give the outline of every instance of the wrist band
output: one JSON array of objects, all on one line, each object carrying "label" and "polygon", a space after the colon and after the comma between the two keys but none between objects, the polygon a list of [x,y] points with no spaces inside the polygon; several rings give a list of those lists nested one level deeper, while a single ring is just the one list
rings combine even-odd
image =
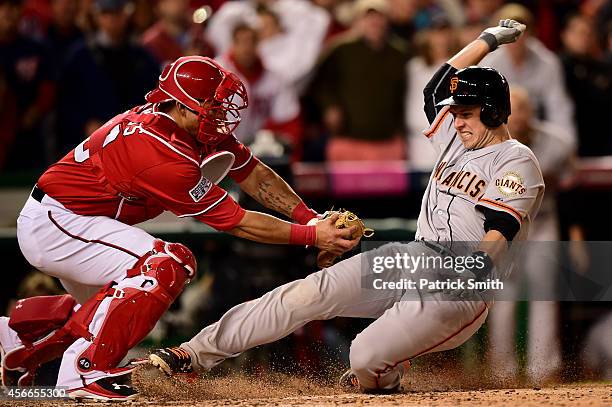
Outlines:
[{"label": "wrist band", "polygon": [[303,201],[301,201],[294,209],[291,215],[291,218],[300,224],[303,225],[307,224],[313,218],[317,217],[317,212],[307,207]]},{"label": "wrist band", "polygon": [[483,280],[490,275],[490,273],[494,267],[493,261],[485,251],[479,250],[481,251],[476,251],[472,253],[472,258],[480,260],[481,267],[475,266],[471,270],[477,278],[479,280]]},{"label": "wrist band", "polygon": [[495,36],[496,35],[490,34],[492,33],[483,32],[478,38],[482,40],[487,43],[488,47],[489,45],[490,52],[495,50],[498,46],[498,42]]},{"label": "wrist band", "polygon": [[291,244],[299,245],[303,245],[307,246],[316,244],[316,225],[308,226],[296,224],[291,224],[291,228],[289,242]]}]

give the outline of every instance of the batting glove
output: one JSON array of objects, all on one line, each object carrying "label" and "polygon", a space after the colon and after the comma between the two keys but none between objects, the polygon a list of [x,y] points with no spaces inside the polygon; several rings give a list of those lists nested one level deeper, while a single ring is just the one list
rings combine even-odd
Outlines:
[{"label": "batting glove", "polygon": [[495,27],[491,27],[484,30],[478,38],[481,39],[487,43],[491,51],[495,50],[500,45],[515,42],[526,29],[526,26],[514,20],[508,19],[500,20],[499,25]]}]

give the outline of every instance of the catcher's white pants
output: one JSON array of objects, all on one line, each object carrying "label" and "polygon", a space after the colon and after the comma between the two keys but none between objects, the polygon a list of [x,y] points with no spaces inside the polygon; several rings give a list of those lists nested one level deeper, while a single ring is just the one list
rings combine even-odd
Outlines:
[{"label": "catcher's white pants", "polygon": [[[41,203],[30,197],[23,208],[17,221],[17,235],[20,248],[28,262],[41,271],[60,280],[65,289],[81,304],[111,280],[119,282],[118,289],[124,284],[128,284],[130,279],[124,280],[127,270],[132,267],[138,258],[152,249],[155,238],[142,230],[107,217],[78,215],[67,209],[57,201],[46,195]],[[57,385],[70,388],[81,387],[83,383],[76,370],[75,358],[91,344],[85,340],[80,338],[64,352]],[[88,330],[95,334],[105,320],[105,310],[107,306],[106,299],[96,312]],[[9,332],[0,337],[4,338],[3,347],[14,348],[20,343],[4,343],[18,341],[17,337]],[[87,378],[89,383],[105,376],[105,373],[93,371]]]},{"label": "catcher's white pants", "polygon": [[[351,367],[364,389],[391,389],[398,385],[401,378],[401,364],[423,354],[451,349],[460,345],[473,335],[483,323],[488,313],[488,305],[483,301],[446,300],[438,301],[431,298],[423,301],[407,300],[403,290],[375,290],[362,288],[362,253],[299,280],[281,286],[259,298],[233,307],[217,322],[205,328],[190,341],[180,345],[190,353],[195,369],[209,369],[223,361],[253,347],[280,339],[313,320],[329,319],[337,316],[371,318],[377,319],[353,340],[350,352]],[[389,244],[377,249],[377,255],[394,256],[397,252],[437,256],[436,252],[419,242],[407,244]]]}]

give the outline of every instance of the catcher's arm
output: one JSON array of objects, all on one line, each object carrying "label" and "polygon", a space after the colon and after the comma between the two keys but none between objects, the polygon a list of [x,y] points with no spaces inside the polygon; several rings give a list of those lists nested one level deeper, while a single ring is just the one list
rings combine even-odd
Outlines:
[{"label": "catcher's arm", "polygon": [[263,213],[252,211],[246,211],[245,215],[237,226],[227,232],[233,235],[243,238],[263,243],[282,244],[312,245],[329,252],[339,255],[353,248],[358,243],[359,238],[351,239],[356,227],[337,229],[335,225],[338,215],[333,216],[310,226],[293,224]]},{"label": "catcher's arm", "polygon": [[302,200],[296,193],[280,176],[267,166],[260,162],[255,167],[248,177],[239,184],[241,189],[265,207],[276,211],[292,219],[301,224],[305,224],[317,216],[316,212],[306,206]]}]

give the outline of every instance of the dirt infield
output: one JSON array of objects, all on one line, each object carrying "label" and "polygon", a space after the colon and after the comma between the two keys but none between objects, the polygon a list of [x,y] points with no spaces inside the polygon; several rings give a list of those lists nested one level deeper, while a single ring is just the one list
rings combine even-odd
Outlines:
[{"label": "dirt infield", "polygon": [[456,391],[446,392],[409,392],[391,396],[380,396],[357,394],[344,394],[326,395],[261,398],[257,397],[249,398],[238,398],[195,401],[177,401],[171,402],[158,398],[145,402],[138,402],[134,405],[182,406],[296,406],[335,405],[350,406],[377,405],[434,406],[454,406],[458,405],[481,406],[492,406],[496,405],[511,406],[612,406],[612,385],[581,385],[579,386],[563,386],[538,390],[533,389]]},{"label": "dirt infield", "polygon": [[463,384],[460,377],[431,377],[425,373],[403,381],[404,391],[400,394],[389,396],[368,395],[355,393],[348,393],[337,386],[308,379],[280,374],[268,374],[261,377],[247,377],[243,375],[232,375],[211,379],[168,379],[161,377],[150,371],[144,371],[135,377],[135,381],[146,401],[138,402],[144,405],[177,406],[301,406],[327,405],[358,406],[368,405],[451,406],[459,405],[482,406],[500,405],[509,406],[612,406],[612,383],[595,383],[524,388],[483,388],[478,386],[497,386],[493,383],[473,383],[469,377]]},{"label": "dirt infield", "polygon": [[[168,399],[162,395],[144,396],[126,405],[133,406],[163,406],[182,407],[205,406],[320,406],[324,405],[337,406],[390,405],[419,406],[575,406],[612,406],[612,384],[566,385],[540,389],[496,389],[461,391],[415,392],[410,391],[390,396],[379,396],[350,393],[326,395],[312,395],[261,397],[266,388],[259,388],[255,382],[246,387],[236,387],[237,396],[232,398],[230,383],[221,383],[221,388],[201,397],[191,398]],[[68,401],[56,402],[36,402],[35,406],[42,407],[101,405],[98,403],[87,403]],[[30,402],[7,401],[5,405],[0,399],[0,405],[14,406],[35,405]],[[284,389],[273,389],[271,393],[278,393],[288,390]],[[248,397],[244,393],[250,389],[255,391]],[[301,393],[295,389],[295,394]]]},{"label": "dirt infield", "polygon": [[[182,407],[205,406],[303,406],[340,405],[344,406],[383,405],[428,406],[491,406],[495,405],[512,406],[612,406],[612,383],[591,383],[524,388],[478,388],[469,383],[458,390],[450,379],[423,382],[424,377],[411,378],[403,383],[405,389],[402,393],[390,396],[379,396],[345,392],[336,386],[307,379],[280,374],[266,374],[259,377],[235,374],[214,378],[194,378],[168,379],[154,371],[144,370],[135,374],[134,383],[141,392],[140,398],[127,405],[134,406],[165,406]],[[0,400],[0,405],[14,406],[35,405],[39,407],[53,407],[69,405],[82,406],[90,403],[66,401],[42,402],[21,402]]]}]

